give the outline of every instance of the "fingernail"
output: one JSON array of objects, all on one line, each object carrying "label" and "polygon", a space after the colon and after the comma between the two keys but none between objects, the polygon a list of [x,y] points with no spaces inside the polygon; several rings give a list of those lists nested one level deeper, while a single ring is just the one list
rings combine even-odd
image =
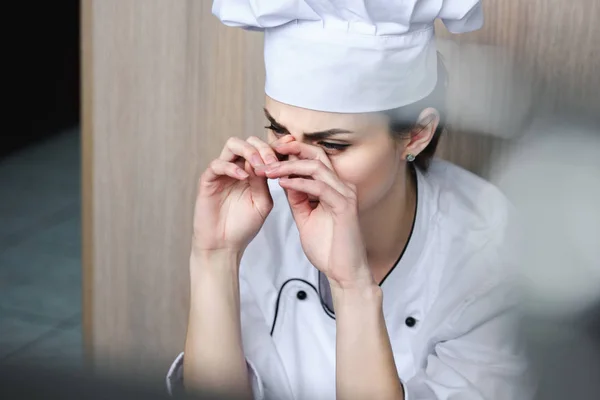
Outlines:
[{"label": "fingernail", "polygon": [[267,164],[277,163],[278,161],[278,159],[276,157],[272,156],[267,156],[266,159]]},{"label": "fingernail", "polygon": [[235,172],[237,172],[238,176],[245,178],[249,176],[248,173],[241,169],[239,169]]},{"label": "fingernail", "polygon": [[259,155],[253,155],[250,160],[253,166],[258,166],[263,165],[262,160]]}]

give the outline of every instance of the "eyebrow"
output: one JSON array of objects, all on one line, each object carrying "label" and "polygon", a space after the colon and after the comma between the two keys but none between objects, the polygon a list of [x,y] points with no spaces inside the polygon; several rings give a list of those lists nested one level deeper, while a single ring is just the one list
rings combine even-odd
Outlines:
[{"label": "eyebrow", "polygon": [[[332,129],[321,131],[306,133],[304,133],[304,137],[316,141],[325,139],[335,135],[353,133],[352,131],[344,129],[339,129],[336,128]],[[287,128],[283,125],[276,121],[269,113],[265,107],[264,112],[266,117],[272,125],[278,128],[289,132]]]}]

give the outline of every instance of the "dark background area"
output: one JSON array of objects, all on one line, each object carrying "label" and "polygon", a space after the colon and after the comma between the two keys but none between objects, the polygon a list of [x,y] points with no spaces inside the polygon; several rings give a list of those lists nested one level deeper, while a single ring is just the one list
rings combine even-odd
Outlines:
[{"label": "dark background area", "polygon": [[0,159],[23,148],[54,136],[65,130],[79,125],[80,95],[79,91],[80,77],[80,21],[79,14],[80,6],[78,0],[62,0],[51,2],[38,2],[32,3],[22,2],[4,15],[6,22],[15,24],[9,30],[6,40],[9,48],[4,64],[8,69],[5,98],[9,103],[8,111],[4,112],[8,128],[0,136]]},{"label": "dark background area", "polygon": [[[0,132],[0,376],[10,380],[3,372],[22,366],[47,367],[55,371],[80,370],[83,360],[81,317],[81,168],[79,122],[80,80],[80,6],[78,0],[63,0],[52,2],[9,2],[4,13],[2,65],[4,71],[2,119],[4,124]],[[36,380],[35,376],[26,373],[23,378],[30,384]],[[0,379],[0,392],[7,388],[4,380]],[[0,393],[0,399],[10,398]]]}]

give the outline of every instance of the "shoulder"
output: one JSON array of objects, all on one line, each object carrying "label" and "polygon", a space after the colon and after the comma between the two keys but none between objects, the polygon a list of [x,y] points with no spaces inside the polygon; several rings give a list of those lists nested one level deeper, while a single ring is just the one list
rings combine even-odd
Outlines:
[{"label": "shoulder", "polygon": [[456,165],[437,159],[422,177],[425,184],[428,197],[424,201],[429,207],[433,216],[434,228],[430,235],[435,247],[431,249],[441,259],[440,292],[445,301],[464,304],[476,300],[490,291],[504,286],[514,278],[515,257],[517,249],[515,245],[516,235],[513,207],[507,198],[497,187],[474,174]]},{"label": "shoulder", "polygon": [[490,241],[496,239],[506,233],[512,217],[512,206],[507,198],[496,186],[471,172],[451,163],[442,160],[436,159],[423,177],[429,190],[429,198],[424,200],[430,203],[435,218],[442,232],[449,237],[460,238],[468,241],[475,247],[481,246]]}]

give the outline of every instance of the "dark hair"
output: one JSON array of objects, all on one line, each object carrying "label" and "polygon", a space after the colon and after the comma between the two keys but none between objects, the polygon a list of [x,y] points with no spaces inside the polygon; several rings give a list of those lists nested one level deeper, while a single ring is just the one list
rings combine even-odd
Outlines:
[{"label": "dark hair", "polygon": [[438,52],[438,76],[436,85],[433,91],[426,97],[414,103],[399,108],[383,111],[383,112],[389,119],[389,125],[390,133],[395,137],[405,139],[409,135],[413,136],[418,128],[424,129],[426,126],[417,126],[418,119],[421,112],[425,109],[430,107],[436,109],[439,114],[439,123],[429,144],[422,152],[417,155],[414,161],[415,165],[423,171],[427,171],[431,161],[434,156],[441,136],[446,127],[446,109],[445,109],[447,81],[447,71]]}]

